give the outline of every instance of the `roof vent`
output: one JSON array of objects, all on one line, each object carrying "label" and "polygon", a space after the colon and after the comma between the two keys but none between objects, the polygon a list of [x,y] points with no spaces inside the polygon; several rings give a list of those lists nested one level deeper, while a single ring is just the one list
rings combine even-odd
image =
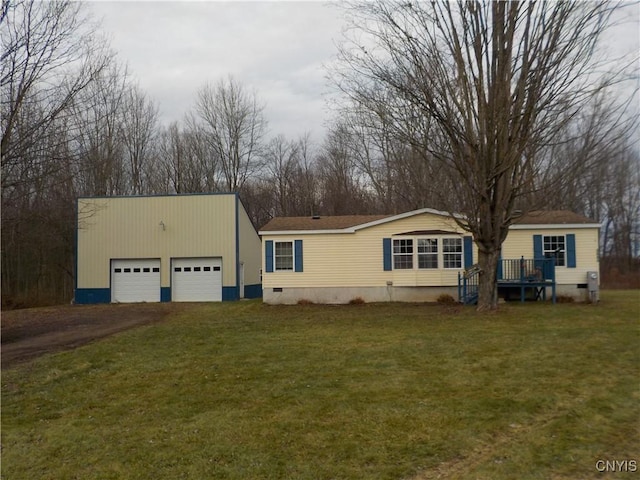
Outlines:
[{"label": "roof vent", "polygon": [[318,215],[313,215],[312,218],[314,220],[319,220],[320,218],[320,216]]}]

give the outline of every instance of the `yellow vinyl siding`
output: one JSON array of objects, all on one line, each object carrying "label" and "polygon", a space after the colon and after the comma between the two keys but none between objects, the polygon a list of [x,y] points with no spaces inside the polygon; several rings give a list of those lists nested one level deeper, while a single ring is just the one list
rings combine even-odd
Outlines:
[{"label": "yellow vinyl siding", "polygon": [[110,259],[145,258],[161,258],[161,286],[166,287],[170,285],[170,259],[182,257],[223,257],[223,285],[235,286],[235,195],[188,195],[182,196],[91,198],[79,199],[78,260],[78,288],[108,288],[110,280]]},{"label": "yellow vinyl siding", "polygon": [[503,245],[502,257],[506,259],[517,259],[523,256],[527,258],[533,258],[533,235],[540,235],[544,236],[553,235],[561,235],[574,234],[576,246],[576,268],[569,268],[565,266],[556,267],[556,283],[561,284],[577,284],[586,283],[586,271],[599,271],[598,253],[599,239],[599,228],[566,229],[556,228],[537,228],[524,230],[510,230],[508,236]]},{"label": "yellow vinyl siding", "polygon": [[[382,239],[409,232],[424,230],[442,230],[464,233],[452,219],[438,215],[426,213],[358,230],[354,233],[271,235],[264,233],[262,241],[271,240],[275,242],[286,241],[303,240],[304,272],[278,272],[268,273],[263,276],[263,284],[264,288],[285,287],[355,287],[384,286],[390,281],[395,286],[436,285],[457,285],[457,270],[383,270],[383,246]],[[478,256],[474,250],[474,260]]]},{"label": "yellow vinyl siding", "polygon": [[[443,230],[468,235],[451,218],[430,213],[423,213],[397,220],[376,225],[350,233],[328,233],[264,234],[262,240],[285,241],[303,240],[304,272],[282,272],[264,273],[263,288],[290,287],[381,287],[390,283],[395,287],[432,286],[457,286],[459,269],[419,269],[414,265],[414,269],[383,271],[383,238],[392,238],[401,234],[416,231]],[[598,270],[598,227],[576,228],[555,228],[542,226],[528,229],[512,229],[503,245],[502,258],[506,259],[533,258],[533,235],[561,235],[574,234],[576,242],[576,268],[556,267],[557,284],[578,284],[586,282],[586,271]],[[473,263],[478,261],[477,246],[473,243]],[[428,235],[412,235],[412,237],[446,237],[446,234]],[[442,243],[438,243],[440,259],[442,254]]]}]

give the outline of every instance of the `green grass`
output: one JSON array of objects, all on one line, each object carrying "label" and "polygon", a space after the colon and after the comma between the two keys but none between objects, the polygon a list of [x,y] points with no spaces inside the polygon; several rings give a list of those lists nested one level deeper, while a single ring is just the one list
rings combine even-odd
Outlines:
[{"label": "green grass", "polygon": [[2,374],[2,479],[354,479],[455,478],[484,479],[635,478],[636,472],[605,477],[594,468],[597,459],[640,460],[640,322],[639,291],[604,292],[601,305],[504,305],[498,314],[478,315],[471,309],[413,305],[303,306],[273,307],[255,301],[192,306],[159,325],[142,327],[69,352],[47,356]]}]

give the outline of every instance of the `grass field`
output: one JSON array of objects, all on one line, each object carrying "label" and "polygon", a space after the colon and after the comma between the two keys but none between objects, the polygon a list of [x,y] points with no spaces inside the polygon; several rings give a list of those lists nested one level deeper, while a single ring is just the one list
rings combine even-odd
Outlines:
[{"label": "grass field", "polygon": [[640,292],[607,292],[598,306],[571,304],[509,304],[496,314],[478,315],[470,308],[396,304],[345,306],[266,306],[257,301],[198,305],[171,316],[167,322],[133,330],[69,352],[45,357],[2,373],[2,478],[7,480],[64,479],[520,479],[637,478],[638,472],[602,474],[595,468],[598,460],[640,461]]}]

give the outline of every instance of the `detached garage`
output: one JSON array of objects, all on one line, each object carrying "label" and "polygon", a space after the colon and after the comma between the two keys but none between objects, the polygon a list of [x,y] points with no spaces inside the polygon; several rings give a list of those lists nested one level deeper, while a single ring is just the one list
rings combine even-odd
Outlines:
[{"label": "detached garage", "polygon": [[192,195],[141,196],[137,197],[95,197],[78,199],[78,217],[75,303],[114,303],[176,301],[219,301],[261,297],[260,271],[261,263],[260,240],[237,194],[198,194]]}]

